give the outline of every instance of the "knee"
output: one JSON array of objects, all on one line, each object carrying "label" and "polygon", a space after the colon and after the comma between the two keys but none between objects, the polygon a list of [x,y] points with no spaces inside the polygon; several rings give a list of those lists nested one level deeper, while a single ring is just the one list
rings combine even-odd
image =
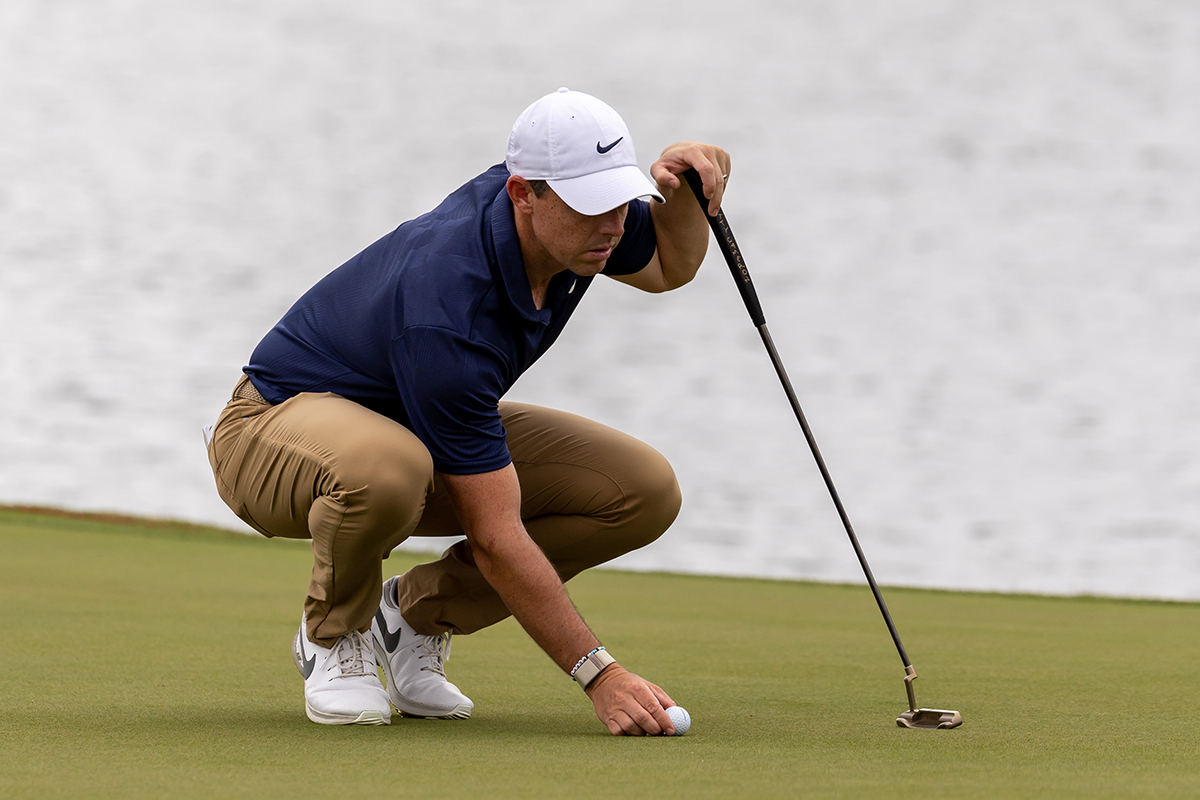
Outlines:
[{"label": "knee", "polygon": [[333,484],[330,491],[322,492],[341,507],[346,515],[356,518],[363,528],[389,538],[408,535],[420,519],[428,493],[432,490],[434,470],[431,458],[425,448],[380,448],[370,450],[360,449],[353,458],[344,458],[330,471]]},{"label": "knee", "polygon": [[372,465],[366,478],[361,484],[362,502],[378,514],[415,523],[423,510],[426,498],[433,488],[434,470],[431,457],[425,452],[415,456],[411,453],[405,458],[380,459],[378,463]]},{"label": "knee", "polygon": [[657,451],[647,446],[646,452],[637,459],[629,474],[626,486],[626,508],[636,522],[634,527],[643,540],[638,546],[643,546],[656,540],[673,524],[681,508],[682,496],[676,474],[668,461]]}]

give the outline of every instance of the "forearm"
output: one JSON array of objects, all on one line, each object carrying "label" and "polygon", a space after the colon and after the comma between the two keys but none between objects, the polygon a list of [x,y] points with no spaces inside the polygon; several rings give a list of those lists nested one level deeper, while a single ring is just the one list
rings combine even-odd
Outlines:
[{"label": "forearm", "polygon": [[554,568],[526,531],[520,516],[520,489],[515,469],[511,465],[495,472],[464,476],[442,475],[472,549],[474,560],[482,575],[497,592],[513,615],[535,642],[564,670],[569,671],[581,657],[597,646],[597,641],[575,608]]},{"label": "forearm", "polygon": [[667,147],[651,168],[651,174],[666,202],[661,204],[651,204],[650,211],[655,230],[657,251],[649,266],[640,273],[625,277],[623,281],[646,291],[659,292],[679,288],[694,278],[706,254],[709,240],[709,226],[705,211],[696,200],[688,184],[679,177],[686,169],[695,169],[702,179],[704,204],[709,214],[716,214],[720,207],[730,168],[729,154],[715,146],[692,142],[680,142]]},{"label": "forearm", "polygon": [[577,611],[559,577],[548,560],[523,529],[491,538],[492,547],[473,547],[476,564],[485,578],[500,596],[517,621],[533,640],[564,672],[569,672],[583,655],[599,645],[598,641]]},{"label": "forearm", "polygon": [[654,223],[657,242],[657,253],[664,283],[668,288],[673,289],[685,285],[694,278],[706,254],[709,240],[709,227],[700,204],[696,202],[688,185],[684,183],[676,188],[660,187],[667,203],[651,205],[651,217]]},{"label": "forearm", "polygon": [[[599,644],[572,603],[556,571],[526,531],[520,516],[520,488],[515,469],[511,465],[495,472],[464,476],[442,475],[471,546],[475,564],[531,638],[566,672]],[[619,664],[610,664],[586,688],[600,718],[613,734],[654,734],[675,729],[663,708],[674,703],[662,689],[621,668]]]}]

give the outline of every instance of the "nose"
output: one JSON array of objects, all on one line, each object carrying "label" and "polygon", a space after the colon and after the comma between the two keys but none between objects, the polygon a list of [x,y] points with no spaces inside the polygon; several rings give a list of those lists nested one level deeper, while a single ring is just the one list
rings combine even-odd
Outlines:
[{"label": "nose", "polygon": [[609,236],[622,236],[624,230],[623,225],[624,215],[622,208],[618,208],[604,214],[600,215],[599,225],[598,229],[601,234]]}]

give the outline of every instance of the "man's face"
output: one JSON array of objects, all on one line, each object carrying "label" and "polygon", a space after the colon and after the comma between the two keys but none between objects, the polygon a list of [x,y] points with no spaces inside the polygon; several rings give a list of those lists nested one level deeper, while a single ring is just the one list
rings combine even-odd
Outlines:
[{"label": "man's face", "polygon": [[582,214],[572,209],[550,188],[540,197],[532,198],[532,223],[535,236],[548,255],[567,269],[580,276],[594,276],[602,270],[624,232],[624,221],[628,212],[628,203],[603,214],[592,216]]}]

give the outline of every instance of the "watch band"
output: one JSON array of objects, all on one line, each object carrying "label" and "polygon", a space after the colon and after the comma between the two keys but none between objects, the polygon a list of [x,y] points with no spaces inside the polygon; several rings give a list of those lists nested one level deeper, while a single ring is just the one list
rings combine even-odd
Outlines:
[{"label": "watch band", "polygon": [[589,653],[581,659],[571,673],[572,678],[584,689],[599,675],[601,671],[611,664],[615,663],[615,659],[601,646]]}]

